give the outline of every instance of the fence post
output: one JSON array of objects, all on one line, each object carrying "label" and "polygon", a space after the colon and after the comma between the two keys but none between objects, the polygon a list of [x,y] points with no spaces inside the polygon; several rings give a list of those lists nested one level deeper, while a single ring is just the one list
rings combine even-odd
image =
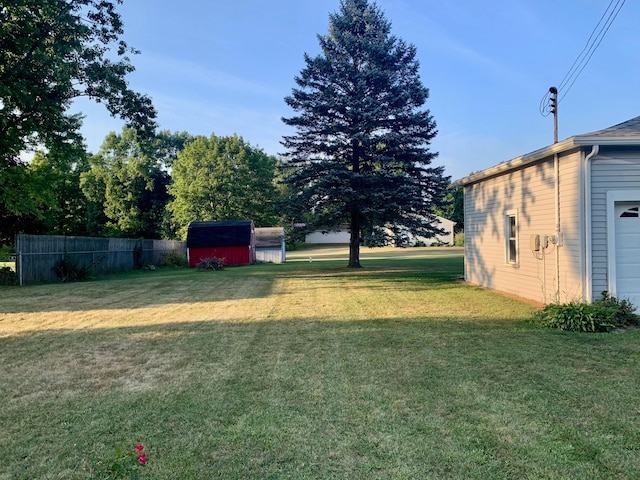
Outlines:
[{"label": "fence post", "polygon": [[22,263],[22,254],[21,249],[22,243],[18,234],[15,238],[16,250],[16,267],[18,278],[18,282],[19,286],[23,286]]},{"label": "fence post", "polygon": [[18,252],[17,260],[18,274],[19,282],[19,286],[23,286],[22,264],[22,254]]}]

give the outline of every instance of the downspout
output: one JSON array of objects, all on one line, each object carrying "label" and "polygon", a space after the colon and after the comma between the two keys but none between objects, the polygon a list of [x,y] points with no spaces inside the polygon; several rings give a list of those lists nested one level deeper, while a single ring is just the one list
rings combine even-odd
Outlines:
[{"label": "downspout", "polygon": [[560,300],[560,265],[559,258],[560,250],[559,248],[563,243],[561,236],[562,235],[560,221],[560,181],[559,158],[557,152],[554,156],[555,189],[555,269],[555,280],[556,288],[554,301],[559,302]]},{"label": "downspout", "polygon": [[591,165],[590,161],[599,153],[599,145],[593,145],[591,151],[584,159],[583,179],[584,197],[584,211],[583,209],[585,231],[584,238],[584,252],[585,258],[583,263],[584,269],[583,280],[583,301],[591,303],[592,299],[592,217],[591,212],[592,208],[591,201]]}]

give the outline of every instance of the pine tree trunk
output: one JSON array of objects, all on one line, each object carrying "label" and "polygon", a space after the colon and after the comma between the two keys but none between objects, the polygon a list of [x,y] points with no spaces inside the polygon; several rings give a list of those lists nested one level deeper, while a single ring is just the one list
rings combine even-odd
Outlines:
[{"label": "pine tree trunk", "polygon": [[350,226],[350,236],[349,255],[349,259],[348,268],[361,268],[360,259],[360,227],[359,222],[355,215],[352,215]]},{"label": "pine tree trunk", "polygon": [[[360,259],[360,213],[352,204],[350,215],[350,247],[348,268],[361,268]],[[351,179],[351,186],[354,192],[359,192],[361,187],[359,175],[360,173],[360,161],[362,153],[362,148],[358,141],[354,139],[352,142],[352,150],[351,165],[353,175]]]}]

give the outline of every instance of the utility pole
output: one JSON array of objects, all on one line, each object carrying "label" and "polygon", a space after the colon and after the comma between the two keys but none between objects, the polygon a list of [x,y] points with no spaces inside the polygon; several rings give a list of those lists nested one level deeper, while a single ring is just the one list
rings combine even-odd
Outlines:
[{"label": "utility pole", "polygon": [[549,88],[551,108],[551,112],[553,113],[554,123],[554,143],[558,143],[558,118],[557,95],[558,93],[557,88],[553,86]]}]

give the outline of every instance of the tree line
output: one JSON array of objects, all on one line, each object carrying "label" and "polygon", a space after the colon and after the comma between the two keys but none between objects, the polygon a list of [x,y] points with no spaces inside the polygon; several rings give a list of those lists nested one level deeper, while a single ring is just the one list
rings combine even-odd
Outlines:
[{"label": "tree line", "polygon": [[[16,233],[167,238],[182,238],[190,221],[250,217],[259,225],[275,222],[272,207],[277,199],[274,181],[276,160],[237,136],[204,138],[181,132],[158,131],[155,108],[150,97],[130,89],[127,78],[135,70],[130,58],[140,53],[123,40],[123,21],[116,8],[123,0],[8,0],[0,6],[0,245],[11,243]],[[84,96],[102,104],[112,115],[125,120],[126,126],[120,133],[110,132],[97,154],[87,153],[81,133],[82,114],[70,112],[73,99]]]},{"label": "tree line", "polygon": [[[10,242],[16,232],[156,238],[184,238],[190,221],[250,218],[259,226],[303,222],[310,227],[330,231],[346,223],[351,233],[349,267],[359,267],[359,245],[388,245],[405,231],[428,237],[438,233],[434,215],[440,214],[460,223],[461,191],[452,189],[443,167],[430,165],[438,155],[429,148],[437,133],[436,121],[425,106],[430,92],[422,83],[415,47],[391,34],[391,24],[376,3],[368,0],[341,0],[339,10],[329,16],[328,33],[318,36],[321,53],[314,57],[304,54],[305,67],[294,79],[296,86],[284,100],[293,113],[281,120],[295,131],[281,140],[285,153],[280,160],[245,142],[242,137],[193,136],[185,132],[158,131],[151,99],[130,89],[125,78],[134,70],[129,56],[139,53],[122,41],[123,24],[116,7],[122,0],[9,0],[0,9],[0,244]],[[128,122],[121,132],[109,133],[98,153],[87,154],[79,130],[83,117],[69,112],[73,99],[82,95],[104,104],[111,114]],[[21,158],[25,151],[36,151],[32,161],[26,162]]]},{"label": "tree line", "polygon": [[62,148],[37,151],[31,161],[8,169],[21,190],[21,198],[14,201],[12,211],[5,211],[0,222],[0,237],[3,243],[10,243],[15,233],[48,234],[137,238],[184,239],[189,222],[198,221],[250,218],[259,226],[271,226],[278,222],[276,207],[279,192],[275,182],[277,160],[237,136],[194,136],[184,132],[161,131],[150,137],[143,137],[134,128],[126,127],[119,133],[110,132],[96,154],[87,153],[82,144],[66,145]]},{"label": "tree line", "polygon": [[[143,137],[134,128],[124,127],[120,133],[109,132],[97,154],[88,153],[81,142],[36,152],[31,161],[8,169],[5,173],[21,188],[12,199],[4,199],[5,203],[12,201],[14,209],[4,211],[0,220],[0,244],[11,244],[16,233],[135,238],[184,239],[189,223],[196,221],[239,219],[251,219],[259,226],[290,225],[295,222],[305,222],[310,226],[328,224],[318,213],[299,208],[300,196],[291,194],[297,190],[288,187],[283,176],[290,167],[238,136],[195,136],[185,132],[161,131],[151,137]],[[432,212],[456,221],[462,228],[462,197],[460,188],[449,188],[442,205]]]}]

